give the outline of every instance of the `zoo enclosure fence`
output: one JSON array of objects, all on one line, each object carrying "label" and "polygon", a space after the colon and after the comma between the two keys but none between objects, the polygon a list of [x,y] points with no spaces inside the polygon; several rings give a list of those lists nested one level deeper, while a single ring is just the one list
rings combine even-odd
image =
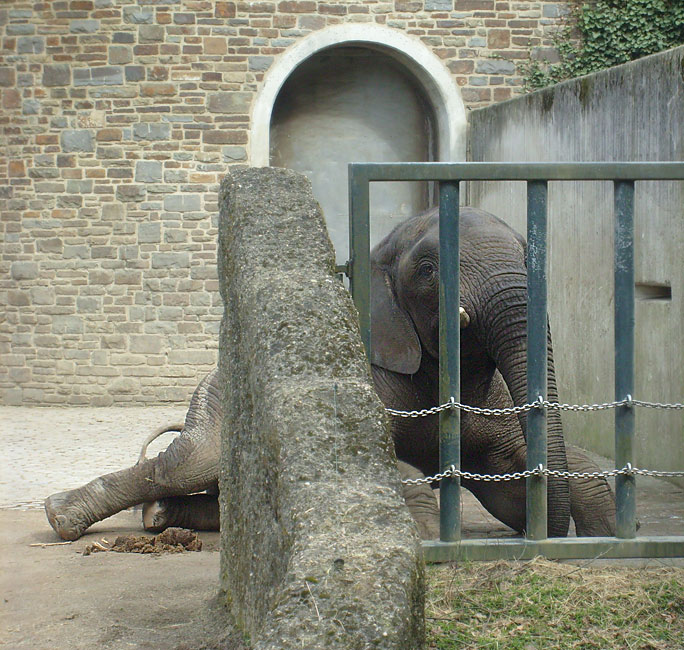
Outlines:
[{"label": "zoo enclosure fence", "polygon": [[[350,235],[350,258],[345,268],[359,315],[362,339],[370,359],[370,183],[386,181],[437,181],[439,185],[440,262],[440,351],[439,356],[440,406],[423,412],[395,412],[391,415],[417,417],[438,411],[440,430],[440,474],[430,479],[441,480],[440,541],[423,541],[425,560],[432,563],[462,559],[527,559],[539,555],[554,559],[653,557],[684,557],[684,536],[636,537],[636,500],[635,475],[647,471],[634,468],[634,407],[683,408],[682,404],[661,404],[634,400],[634,181],[684,180],[684,162],[609,163],[353,163],[349,165]],[[460,410],[471,408],[460,404],[460,328],[457,316],[460,301],[459,280],[459,183],[463,181],[526,181],[527,191],[527,267],[528,271],[527,366],[527,404],[511,410],[528,412],[527,471],[515,475],[487,477],[478,480],[526,480],[527,508],[526,536],[521,539],[461,539],[460,504],[460,477],[473,478],[460,471]],[[615,402],[600,405],[565,405],[547,402],[547,197],[549,181],[614,181]],[[615,409],[615,470],[607,474],[616,476],[616,537],[547,538],[547,477],[553,472],[547,468],[546,410],[552,408],[571,410]],[[680,475],[680,472],[647,472],[656,475]],[[491,416],[502,414],[487,408]]]}]

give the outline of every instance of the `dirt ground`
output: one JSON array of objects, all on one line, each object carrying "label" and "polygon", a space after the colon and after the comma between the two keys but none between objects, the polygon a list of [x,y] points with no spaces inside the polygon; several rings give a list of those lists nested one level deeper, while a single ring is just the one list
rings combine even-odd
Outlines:
[{"label": "dirt ground", "polygon": [[[132,648],[182,650],[219,647],[219,643],[231,630],[220,625],[215,597],[218,587],[219,562],[218,533],[199,533],[203,543],[203,551],[156,555],[133,553],[102,552],[83,556],[85,546],[104,539],[112,542],[117,535],[141,532],[139,513],[131,511],[121,513],[93,527],[80,539],[73,543],[49,546],[57,540],[41,511],[2,510],[0,514],[0,561],[3,567],[0,588],[3,596],[0,647],[11,649],[52,650],[83,650],[97,648],[120,650]],[[236,641],[224,647],[240,647]]]},{"label": "dirt ground", "polygon": [[[54,491],[78,486],[105,472],[135,463],[140,444],[151,429],[181,417],[184,408],[138,409],[26,409],[0,408],[7,451],[0,461],[0,588],[3,597],[0,612],[0,648],[42,650],[128,649],[185,650],[221,647],[238,650],[243,647],[239,636],[226,624],[227,612],[218,610],[216,599],[219,569],[218,533],[201,532],[202,551],[158,555],[104,552],[83,556],[83,548],[96,542],[113,542],[118,534],[141,534],[140,511],[126,511],[93,526],[80,540],[63,545],[49,526],[40,503]],[[661,480],[638,478],[638,515],[642,525],[640,535],[684,535],[684,490]],[[512,531],[491,518],[468,493],[463,506],[464,535],[471,537],[512,535]],[[604,459],[598,459],[604,467],[610,464]]]}]

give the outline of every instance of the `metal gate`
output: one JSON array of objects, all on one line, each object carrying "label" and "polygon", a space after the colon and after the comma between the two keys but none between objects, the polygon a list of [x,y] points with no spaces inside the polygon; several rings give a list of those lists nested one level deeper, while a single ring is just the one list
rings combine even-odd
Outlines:
[{"label": "metal gate", "polygon": [[[440,428],[441,528],[440,541],[423,541],[426,562],[440,562],[461,559],[526,559],[539,555],[555,559],[570,558],[684,557],[684,537],[636,537],[635,474],[642,470],[633,470],[634,406],[654,404],[634,401],[634,182],[645,180],[684,180],[684,163],[640,163],[354,163],[349,165],[350,222],[350,258],[346,268],[359,317],[363,342],[370,359],[370,228],[369,183],[380,181],[435,181],[439,182],[440,254],[440,403]],[[615,292],[615,402],[605,406],[615,407],[616,491],[616,537],[547,538],[546,463],[546,409],[565,406],[546,402],[547,290],[547,181],[613,181],[615,216],[614,272]],[[524,539],[461,539],[460,512],[460,326],[457,318],[459,303],[459,181],[527,181],[528,294],[527,407],[528,414],[526,491],[527,495],[527,533]],[[656,406],[682,408],[681,404]]]}]

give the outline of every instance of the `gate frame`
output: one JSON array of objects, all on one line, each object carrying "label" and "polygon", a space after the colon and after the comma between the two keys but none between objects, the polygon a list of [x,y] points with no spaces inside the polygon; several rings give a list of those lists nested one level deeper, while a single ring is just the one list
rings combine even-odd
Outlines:
[{"label": "gate frame", "polygon": [[[460,299],[459,276],[459,182],[464,181],[525,181],[527,185],[527,245],[528,293],[527,399],[530,404],[546,397],[547,293],[547,197],[549,181],[614,181],[615,240],[614,245],[615,316],[615,401],[631,400],[634,387],[634,181],[684,180],[684,162],[633,162],[555,163],[351,163],[349,167],[349,195],[350,257],[345,269],[359,317],[362,339],[370,360],[370,183],[392,181],[435,181],[439,182],[440,259],[453,262],[440,265],[440,403],[460,399],[460,329],[457,316]],[[442,480],[440,496],[440,540],[422,542],[426,562],[465,560],[528,559],[538,555],[553,559],[684,557],[684,536],[636,537],[635,475],[616,476],[616,537],[547,538],[546,476],[536,475],[527,478],[527,536],[521,539],[461,539],[460,510],[460,479],[452,476]],[[440,412],[440,472],[452,466],[460,470],[460,412],[454,408]],[[615,408],[615,461],[617,469],[633,464],[634,428],[634,406],[624,405]],[[527,468],[546,467],[546,411],[537,407],[528,413]]]}]

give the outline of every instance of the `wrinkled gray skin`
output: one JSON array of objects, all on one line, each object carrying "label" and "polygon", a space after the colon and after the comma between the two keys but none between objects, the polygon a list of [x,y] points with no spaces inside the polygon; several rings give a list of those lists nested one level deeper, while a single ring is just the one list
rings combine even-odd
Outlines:
[{"label": "wrinkled gray skin", "polygon": [[[148,442],[171,426],[154,433],[146,441],[140,461],[133,467],[97,478],[81,488],[49,496],[45,504],[48,521],[62,539],[75,540],[92,524],[130,506],[143,503],[143,526],[153,533],[170,526],[212,530],[219,527],[217,494],[221,415],[219,377],[216,369],[200,383],[192,399],[181,434],[155,459],[143,458]],[[519,327],[524,331],[525,302],[523,253],[524,243],[506,226],[487,213],[462,209],[462,302],[470,317],[470,325],[462,331],[462,401],[479,406],[504,407],[524,400],[524,341],[520,341]],[[413,270],[426,275],[425,265],[412,261],[411,253],[434,250],[426,256],[436,268],[434,216],[422,216],[407,220],[373,250],[373,378],[384,405],[404,409],[426,408],[437,404],[435,316],[413,304],[421,299],[427,308],[436,303],[428,290],[421,297],[416,282],[408,290],[399,281]],[[525,468],[524,420],[483,418],[464,414],[462,420],[463,469],[488,473],[519,471]],[[571,500],[563,483],[550,485],[550,533],[565,535],[570,501],[578,535],[614,535],[614,500],[606,481],[595,479],[570,482]],[[419,420],[392,420],[401,478],[416,478],[438,470],[437,421],[435,417]],[[525,495],[523,482],[480,484],[463,481],[491,513],[516,530],[524,529]],[[431,487],[406,485],[403,493],[423,538],[436,538],[439,533],[439,509]],[[566,468],[566,457],[560,426],[551,413],[549,418],[551,467]],[[567,450],[567,461],[573,471],[594,471],[598,469],[579,449]],[[394,334],[388,342],[377,335],[384,327]],[[549,399],[555,399],[555,383],[552,375],[549,382]],[[514,294],[517,300],[508,307],[507,295]],[[502,333],[487,332],[487,327],[501,327]]]}]

